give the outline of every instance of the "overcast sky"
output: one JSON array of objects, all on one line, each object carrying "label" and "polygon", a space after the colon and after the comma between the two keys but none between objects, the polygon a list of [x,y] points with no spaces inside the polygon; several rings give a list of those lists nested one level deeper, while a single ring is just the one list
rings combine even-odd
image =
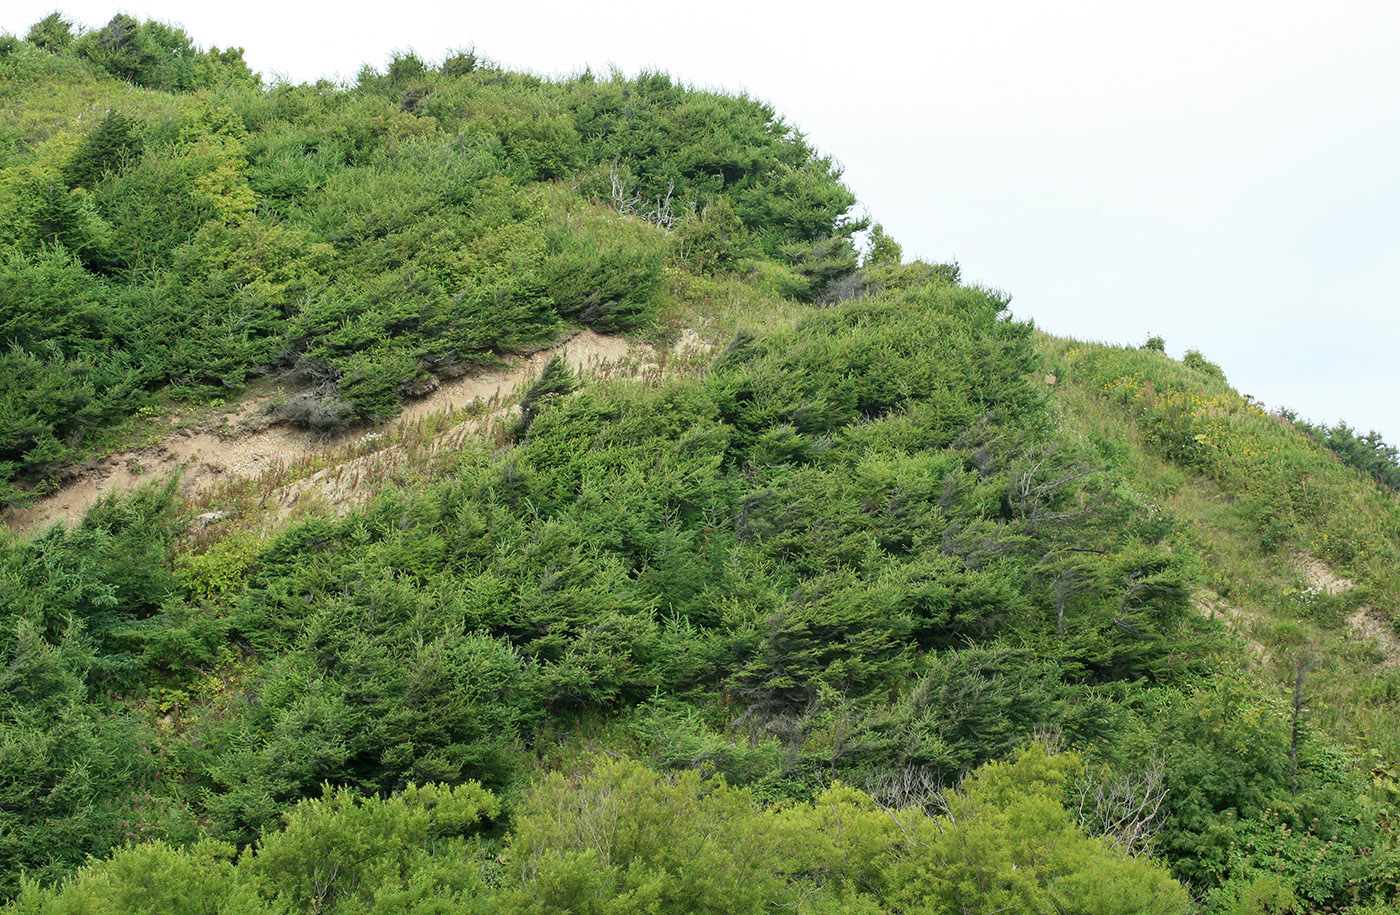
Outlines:
[{"label": "overcast sky", "polygon": [[[775,3],[537,2],[521,3],[191,2],[140,0],[122,5],[71,0],[59,8],[82,25],[101,26],[116,10],[182,24],[199,45],[244,46],[249,64],[270,80],[352,79],[364,62],[381,67],[396,48],[434,59],[466,45],[511,68],[548,75],[616,65],[629,74],[655,67],[696,86],[746,91],[768,101],[846,168],[846,180],[868,210],[913,256],[961,262],[965,278],[1011,292],[1014,311],[1052,333],[1133,345],[1159,333],[1174,356],[1194,347],[1219,364],[1239,390],[1320,421],[1343,419],[1400,443],[1400,34],[1400,1],[1094,2]],[[0,27],[20,35],[54,3],[8,0],[0,11]]]}]

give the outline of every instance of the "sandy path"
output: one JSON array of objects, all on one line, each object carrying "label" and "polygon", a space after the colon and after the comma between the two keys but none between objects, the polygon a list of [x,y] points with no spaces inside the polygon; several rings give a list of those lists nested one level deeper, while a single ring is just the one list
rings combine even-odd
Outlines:
[{"label": "sandy path", "polygon": [[[31,532],[57,521],[73,522],[102,495],[180,471],[182,494],[193,496],[235,479],[251,479],[312,456],[342,452],[369,433],[410,426],[436,414],[458,410],[478,400],[489,406],[508,402],[522,384],[535,377],[556,353],[563,353],[573,368],[586,374],[623,363],[630,357],[655,357],[650,347],[586,330],[565,341],[518,360],[504,368],[450,380],[422,398],[408,403],[398,418],[377,428],[362,428],[330,438],[273,422],[265,411],[276,395],[248,401],[213,425],[222,429],[179,429],[157,445],[112,455],[84,466],[59,491],[21,510],[9,510],[0,516],[0,522],[21,533]],[[382,451],[341,463],[281,489],[286,503],[300,491],[323,484],[336,468],[387,459]],[[448,430],[438,440],[458,442],[481,426],[482,420],[473,420]]]}]

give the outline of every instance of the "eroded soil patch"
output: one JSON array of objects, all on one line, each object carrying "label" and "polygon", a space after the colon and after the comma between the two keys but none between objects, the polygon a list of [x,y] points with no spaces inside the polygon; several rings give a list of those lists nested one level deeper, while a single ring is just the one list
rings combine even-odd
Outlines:
[{"label": "eroded soil patch", "polygon": [[[178,472],[182,495],[193,497],[234,481],[260,478],[318,457],[335,458],[335,463],[297,481],[273,488],[274,501],[285,504],[320,488],[334,505],[353,500],[354,483],[380,463],[393,459],[391,447],[357,457],[357,443],[420,424],[431,417],[479,405],[479,416],[455,425],[435,438],[435,447],[446,447],[479,432],[493,416],[501,415],[522,385],[537,376],[554,354],[562,354],[574,369],[586,375],[625,372],[628,362],[639,361],[654,367],[659,357],[650,346],[586,330],[558,344],[519,359],[508,366],[447,381],[421,398],[408,402],[399,417],[376,428],[366,427],[329,437],[279,423],[267,412],[277,395],[269,395],[246,401],[229,413],[199,428],[176,430],[161,443],[96,459],[77,469],[60,490],[22,509],[12,509],[0,516],[0,522],[25,534],[59,521],[72,522],[103,495]],[[693,333],[685,334],[667,356],[692,354],[705,345]]]}]

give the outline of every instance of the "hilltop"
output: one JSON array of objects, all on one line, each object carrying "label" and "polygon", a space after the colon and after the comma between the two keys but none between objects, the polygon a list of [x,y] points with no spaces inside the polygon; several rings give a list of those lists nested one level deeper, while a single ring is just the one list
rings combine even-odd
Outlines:
[{"label": "hilltop", "polygon": [[1391,912],[1400,890],[1400,503],[1367,453],[1357,470],[1320,434],[1239,395],[1205,357],[1055,338],[1010,315],[1005,294],[964,283],[957,265],[907,261],[895,239],[860,217],[836,166],[762,101],[692,89],[661,72],[547,79],[506,71],[470,50],[435,63],[404,54],[348,85],[262,85],[235,50],[202,49],[180,30],[123,16],[79,36],[56,14],[0,48],[0,458],[0,497],[19,531],[0,538],[0,890],[13,912],[665,912]]}]

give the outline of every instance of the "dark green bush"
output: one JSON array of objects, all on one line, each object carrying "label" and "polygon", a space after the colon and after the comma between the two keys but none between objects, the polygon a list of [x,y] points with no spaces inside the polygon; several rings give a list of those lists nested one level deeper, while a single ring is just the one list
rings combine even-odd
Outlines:
[{"label": "dark green bush", "polygon": [[71,45],[74,39],[72,23],[56,11],[33,24],[24,38],[39,48],[52,53],[60,53]]},{"label": "dark green bush", "polygon": [[63,179],[70,187],[91,189],[109,173],[118,173],[130,162],[140,155],[144,146],[139,124],[116,110],[107,112],[99,126],[85,136],[82,143],[69,160],[63,172]]}]

